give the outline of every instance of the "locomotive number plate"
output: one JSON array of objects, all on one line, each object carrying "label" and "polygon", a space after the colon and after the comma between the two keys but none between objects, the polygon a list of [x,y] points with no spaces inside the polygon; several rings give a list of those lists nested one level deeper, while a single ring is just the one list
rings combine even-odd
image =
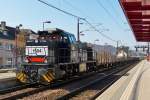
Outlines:
[{"label": "locomotive number plate", "polygon": [[48,46],[26,46],[26,55],[31,56],[48,56]]}]

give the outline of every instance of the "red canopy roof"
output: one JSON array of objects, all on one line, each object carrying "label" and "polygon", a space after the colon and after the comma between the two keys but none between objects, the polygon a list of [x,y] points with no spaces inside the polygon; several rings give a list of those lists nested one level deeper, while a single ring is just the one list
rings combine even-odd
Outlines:
[{"label": "red canopy roof", "polygon": [[150,0],[119,0],[120,2],[120,4],[125,14],[129,24],[130,24],[131,27],[135,37],[137,41],[149,42],[150,40]]}]

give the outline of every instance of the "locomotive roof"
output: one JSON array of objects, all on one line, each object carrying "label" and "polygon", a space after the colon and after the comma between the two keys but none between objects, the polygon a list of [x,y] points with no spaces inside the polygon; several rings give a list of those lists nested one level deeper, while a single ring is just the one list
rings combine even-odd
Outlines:
[{"label": "locomotive roof", "polygon": [[41,35],[48,35],[58,33],[64,35],[74,35],[70,33],[58,28],[52,28],[50,29],[49,29],[45,31],[40,31],[38,32],[40,36]]}]

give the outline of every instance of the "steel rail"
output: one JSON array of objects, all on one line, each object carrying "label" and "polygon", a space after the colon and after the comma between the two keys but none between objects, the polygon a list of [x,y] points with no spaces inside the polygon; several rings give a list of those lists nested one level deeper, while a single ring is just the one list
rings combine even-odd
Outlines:
[{"label": "steel rail", "polygon": [[[106,71],[108,71],[108,72],[113,69],[117,69],[117,67],[114,67],[110,69],[105,69],[100,71],[94,72],[89,73],[82,76],[72,78],[72,79],[65,81],[60,82],[60,81],[57,83],[53,83],[49,85],[50,84],[46,85],[43,85],[40,87],[36,89],[35,89],[25,92],[18,94],[8,97],[7,97],[1,100],[9,99],[11,100],[14,99],[18,99],[32,95],[37,93],[45,91],[45,90],[58,88],[62,86],[70,83],[75,81],[76,82],[78,80],[84,79],[84,78],[92,76],[97,74],[98,73]],[[106,76],[111,75],[115,72],[111,73],[110,73]],[[107,77],[102,77],[101,80],[106,78]],[[79,89],[80,91],[83,89]],[[94,82],[93,83],[94,85]]]},{"label": "steel rail", "polygon": [[119,77],[115,79],[104,87],[97,93],[91,98],[90,99],[90,100],[94,100],[101,94],[108,88],[115,82],[123,76],[131,69],[136,65],[138,64],[136,63],[132,64],[134,65],[130,65],[132,66],[124,70],[126,71],[123,71],[123,74],[119,76]]},{"label": "steel rail", "polygon": [[[76,77],[73,78],[66,81],[63,81],[58,83],[54,83],[46,85],[44,85],[42,84],[39,88],[35,89],[25,92],[11,96],[6,97],[1,99],[2,100],[8,100],[11,99],[9,100],[18,99],[32,95],[37,93],[42,92],[49,89],[59,88],[60,87],[73,82],[76,81],[83,79],[87,77],[89,77],[94,75],[99,72],[92,72],[87,74],[86,74],[82,76]],[[8,93],[12,93],[10,92],[12,91],[8,92]],[[8,91],[11,89],[6,90]],[[13,92],[15,92],[14,90]]]},{"label": "steel rail", "polygon": [[35,85],[37,83],[33,83],[31,84],[22,84],[12,87],[11,87],[4,89],[0,90],[0,95],[5,95],[3,94],[14,92],[19,90],[24,89],[31,86]]},{"label": "steel rail", "polygon": [[[130,63],[124,66],[123,68],[119,69],[116,70],[102,77],[100,77],[100,78],[93,81],[81,87],[76,89],[69,93],[61,97],[57,98],[57,100],[64,100],[69,99],[79,94],[87,88],[99,82],[104,80],[117,73],[118,73],[126,68],[126,66],[130,66],[131,64],[132,63],[132,65],[135,63],[132,62],[131,63]],[[112,81],[110,84],[105,87],[101,90],[101,94],[103,92],[110,86],[114,83]],[[98,94],[94,97],[93,98],[93,99],[91,100],[95,99],[94,98],[96,98],[96,96],[100,94],[100,93]],[[115,79],[114,81],[116,81]]]}]

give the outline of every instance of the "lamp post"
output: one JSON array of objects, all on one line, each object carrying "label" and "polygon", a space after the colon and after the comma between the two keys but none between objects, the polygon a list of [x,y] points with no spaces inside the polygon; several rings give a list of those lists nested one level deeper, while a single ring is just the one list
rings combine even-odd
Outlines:
[{"label": "lamp post", "polygon": [[97,43],[99,40],[100,39],[96,39],[95,41],[94,39],[94,45],[96,41]]},{"label": "lamp post", "polygon": [[83,32],[90,31],[89,29],[81,31],[78,33],[82,34]]},{"label": "lamp post", "polygon": [[108,43],[105,43],[104,46],[104,59],[105,59],[104,63],[107,63],[107,59],[108,55],[107,57],[108,49],[107,50],[108,46],[107,48]]},{"label": "lamp post", "polygon": [[81,18],[77,18],[77,41],[80,42],[80,24],[84,24],[82,23],[80,23]]},{"label": "lamp post", "polygon": [[91,30],[83,30],[85,31],[80,31],[79,34],[80,36],[84,36],[85,34],[82,32],[89,31]]},{"label": "lamp post", "polygon": [[92,30],[86,29],[87,30],[80,31],[79,34],[80,36],[84,36],[85,34],[82,32],[90,31],[94,31],[96,30]]},{"label": "lamp post", "polygon": [[45,26],[44,28],[45,23],[51,23],[51,21],[47,21],[43,22],[43,32],[44,30]]},{"label": "lamp post", "polygon": [[82,36],[86,35],[84,33],[80,33],[81,37]]},{"label": "lamp post", "polygon": [[17,53],[18,55],[18,49],[17,51],[18,46],[17,43],[18,45],[17,40],[17,34],[19,30],[20,27],[22,27],[22,24],[18,25],[20,26],[16,26],[15,31],[15,67],[17,67],[17,55],[18,57]]},{"label": "lamp post", "polygon": [[100,39],[95,39],[94,41],[94,47],[96,50],[96,46],[95,42],[98,42],[99,40]]},{"label": "lamp post", "polygon": [[116,54],[118,54],[119,45],[119,41],[121,44],[121,40],[119,40],[115,43],[117,43],[117,48],[116,46],[117,51]]}]

